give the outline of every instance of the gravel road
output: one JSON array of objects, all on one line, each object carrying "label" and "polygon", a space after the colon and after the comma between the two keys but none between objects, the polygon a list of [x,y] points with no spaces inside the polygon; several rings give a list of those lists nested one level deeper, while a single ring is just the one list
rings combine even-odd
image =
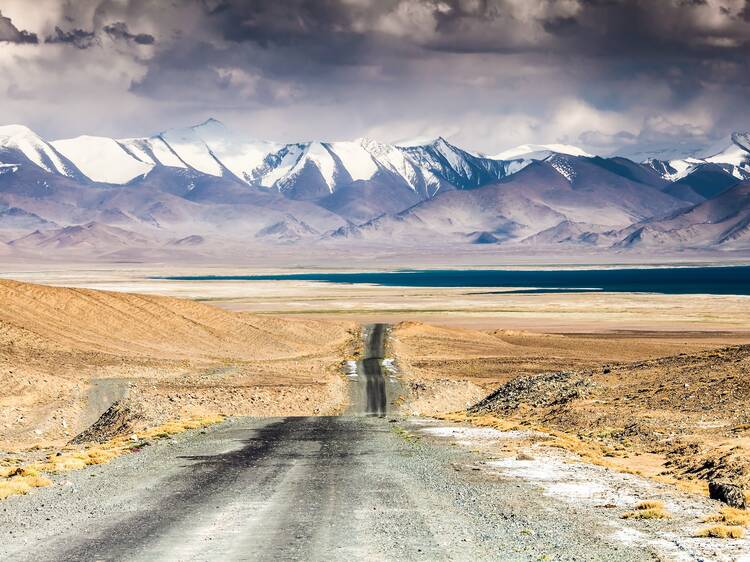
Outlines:
[{"label": "gravel road", "polygon": [[[235,418],[203,431],[190,431],[102,465],[63,475],[56,486],[37,490],[27,497],[14,497],[0,504],[0,560],[28,561],[161,560],[653,560],[647,551],[610,540],[611,529],[593,513],[546,497],[534,483],[490,478],[469,468],[479,458],[468,449],[410,437],[415,421],[384,415],[389,403],[366,400],[365,415],[265,419]],[[369,347],[366,360],[382,357],[382,343]],[[383,375],[371,365],[363,378],[367,390],[369,378]],[[383,327],[370,330],[370,343],[382,336]],[[363,381],[352,381],[360,389]]]}]

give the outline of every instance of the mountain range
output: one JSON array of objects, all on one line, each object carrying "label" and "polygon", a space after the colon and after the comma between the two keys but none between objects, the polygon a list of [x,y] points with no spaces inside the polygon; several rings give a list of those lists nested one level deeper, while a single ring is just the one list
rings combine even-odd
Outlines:
[{"label": "mountain range", "polygon": [[48,141],[22,125],[0,126],[0,256],[65,255],[120,258],[150,251],[152,256],[199,254],[213,256],[226,252],[260,252],[271,246],[338,248],[371,244],[396,248],[439,248],[480,245],[488,251],[543,252],[633,252],[750,251],[750,133],[734,133],[716,153],[676,160],[647,159],[641,163],[619,156],[601,157],[568,145],[522,145],[491,156],[462,149],[441,138],[390,144],[366,138],[343,142],[302,142],[288,144],[257,140],[238,134],[212,118],[198,126],[169,130],[147,138],[118,139],[90,136]]}]

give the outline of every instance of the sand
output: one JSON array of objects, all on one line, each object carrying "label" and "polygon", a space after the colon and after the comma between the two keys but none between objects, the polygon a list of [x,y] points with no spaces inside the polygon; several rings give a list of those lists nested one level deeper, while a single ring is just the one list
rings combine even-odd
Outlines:
[{"label": "sand", "polygon": [[[500,388],[500,395],[474,413],[479,416],[493,415],[500,423],[545,428],[563,432],[570,437],[560,443],[585,448],[612,466],[649,475],[701,482],[703,487],[709,479],[724,479],[750,485],[750,390],[746,382],[750,369],[750,345],[726,345],[727,335],[719,333],[682,334],[664,333],[589,335],[552,335],[502,331],[489,332],[434,326],[407,321],[394,327],[391,347],[405,378],[420,388],[419,400],[407,405],[420,413],[437,414],[448,409],[465,410],[464,397],[453,400],[441,394],[447,384],[455,385],[459,381],[476,386],[486,394]],[[544,382],[539,386],[513,386],[521,378],[547,381],[546,373],[570,372],[570,382]],[[735,343],[743,337],[735,335]]]}]

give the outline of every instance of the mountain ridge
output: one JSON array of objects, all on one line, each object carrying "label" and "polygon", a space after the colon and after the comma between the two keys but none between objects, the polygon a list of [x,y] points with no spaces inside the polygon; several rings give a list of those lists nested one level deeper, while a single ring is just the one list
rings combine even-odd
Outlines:
[{"label": "mountain ridge", "polygon": [[[0,126],[0,240],[7,242],[2,255],[13,255],[15,248],[43,253],[87,250],[96,255],[130,252],[130,248],[197,248],[210,253],[212,248],[317,245],[373,243],[387,247],[479,244],[491,251],[510,247],[527,248],[546,247],[568,252],[594,248],[606,252],[693,249],[750,248],[750,234],[742,219],[747,200],[739,194],[750,177],[750,133],[733,133],[728,146],[704,157],[636,162],[624,157],[600,157],[569,145],[521,145],[492,157],[462,149],[443,138],[391,144],[364,137],[350,141],[281,143],[257,140],[232,131],[212,118],[198,125],[163,131],[149,137],[118,139],[86,135],[48,142],[23,125]],[[711,201],[731,200],[740,207],[738,220],[727,224],[726,236],[718,235],[717,228],[699,221]],[[680,236],[669,236],[668,222],[680,215]]]}]

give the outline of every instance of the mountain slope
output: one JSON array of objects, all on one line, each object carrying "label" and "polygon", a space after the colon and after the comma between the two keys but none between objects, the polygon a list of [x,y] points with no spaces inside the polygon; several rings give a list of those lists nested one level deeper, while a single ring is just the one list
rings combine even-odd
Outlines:
[{"label": "mountain slope", "polygon": [[42,139],[27,127],[19,125],[0,126],[0,163],[10,163],[23,164],[24,160],[50,173],[71,177],[79,176],[78,172],[53,146]]},{"label": "mountain slope", "polygon": [[592,157],[594,156],[581,149],[572,145],[558,144],[548,144],[544,145],[534,144],[525,144],[500,152],[491,158],[498,160],[515,160],[519,159],[528,160],[543,160],[554,154],[560,154],[573,156]]},{"label": "mountain slope", "polygon": [[15,247],[33,249],[68,249],[72,248],[86,250],[99,250],[108,251],[117,247],[147,246],[149,242],[147,238],[131,231],[94,222],[85,224],[70,226],[59,229],[44,231],[36,231],[19,239],[13,240],[9,244]]},{"label": "mountain slope", "polygon": [[399,214],[379,218],[357,227],[349,226],[332,233],[331,238],[376,239],[394,237],[416,237],[437,243],[443,240],[463,241],[490,240],[507,241],[526,238],[565,222],[597,225],[611,229],[625,226],[651,216],[654,211],[665,213],[685,206],[684,202],[663,193],[655,187],[630,180],[609,170],[608,165],[588,158],[558,156],[541,162],[533,162],[522,170],[498,182],[467,191],[458,190],[446,191]]},{"label": "mountain slope", "polygon": [[655,247],[675,249],[705,247],[738,248],[750,248],[750,182],[745,182],[726,191],[714,198],[668,216],[662,219],[650,220],[628,228],[619,233],[621,239],[615,246],[620,248]]},{"label": "mountain slope", "polygon": [[78,169],[92,181],[113,184],[125,184],[137,177],[146,175],[153,166],[135,158],[114,140],[106,137],[81,136],[76,138],[55,141],[51,143],[53,147],[75,164]]},{"label": "mountain slope", "polygon": [[427,170],[432,174],[459,189],[469,189],[481,186],[505,177],[517,170],[517,163],[478,156],[465,151],[449,143],[444,138],[440,137],[429,144],[409,146],[397,146],[400,150],[421,168]]}]

